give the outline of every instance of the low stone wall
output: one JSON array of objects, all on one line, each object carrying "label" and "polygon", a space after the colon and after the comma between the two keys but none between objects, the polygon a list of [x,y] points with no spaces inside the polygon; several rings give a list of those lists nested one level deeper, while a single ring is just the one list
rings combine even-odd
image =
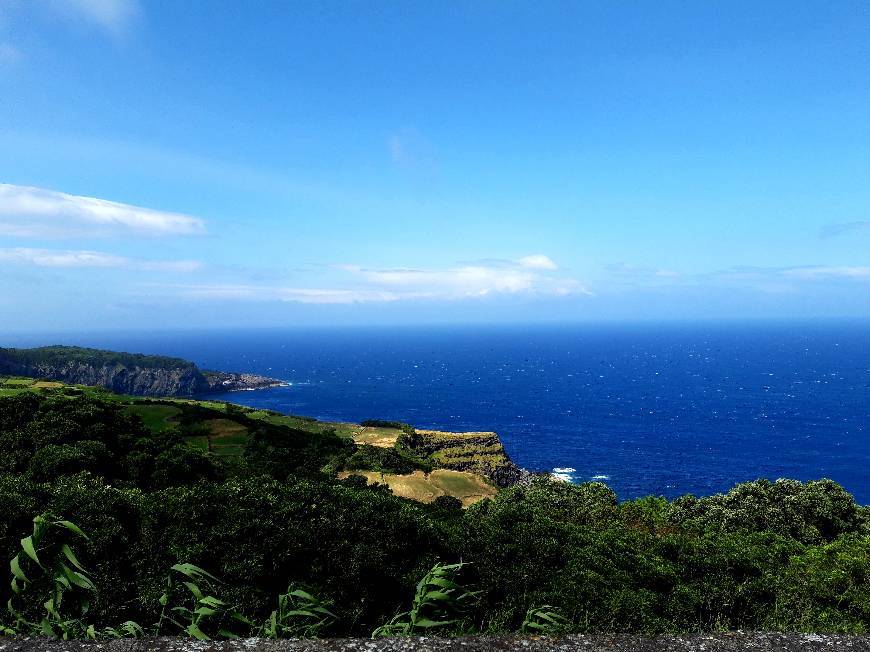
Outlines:
[{"label": "low stone wall", "polygon": [[838,652],[870,651],[870,636],[752,633],[725,633],[708,635],[663,636],[651,638],[627,635],[575,635],[555,638],[507,636],[481,636],[446,639],[420,637],[371,640],[367,639],[285,640],[244,639],[236,641],[202,642],[179,638],[127,639],[97,643],[78,641],[58,641],[43,639],[0,638],[0,652],[251,652],[255,651],[274,652],[437,652],[457,650],[468,652],[481,652],[493,650],[520,650],[528,652],[556,651],[563,652]]}]

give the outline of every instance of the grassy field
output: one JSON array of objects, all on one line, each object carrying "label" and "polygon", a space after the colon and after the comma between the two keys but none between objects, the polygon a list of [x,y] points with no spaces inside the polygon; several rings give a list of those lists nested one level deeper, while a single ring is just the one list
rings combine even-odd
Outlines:
[{"label": "grassy field", "polygon": [[133,404],[127,408],[128,411],[139,416],[142,420],[147,428],[153,432],[161,432],[174,426],[173,419],[181,414],[181,409],[176,407],[163,405]]},{"label": "grassy field", "polygon": [[24,391],[28,391],[61,388],[65,386],[63,383],[58,382],[37,380],[29,378],[0,378],[0,397],[17,395]]},{"label": "grassy field", "polygon": [[351,475],[365,476],[370,484],[378,483],[387,484],[395,495],[426,503],[432,502],[439,496],[447,495],[458,498],[465,508],[479,501],[496,495],[498,490],[478,475],[467,472],[437,469],[428,474],[421,471],[403,475],[387,474],[371,471],[345,471],[340,473],[339,477],[345,478]]},{"label": "grassy field", "polygon": [[220,418],[203,421],[203,425],[208,429],[209,433],[206,437],[208,444],[208,451],[216,455],[238,455],[242,453],[247,442],[249,431],[247,427],[235,421]]},{"label": "grassy field", "polygon": [[355,431],[351,436],[357,444],[368,444],[379,447],[387,448],[391,448],[395,445],[398,438],[402,433],[399,429],[392,428],[368,427],[358,426],[353,423],[348,425],[354,425]]}]

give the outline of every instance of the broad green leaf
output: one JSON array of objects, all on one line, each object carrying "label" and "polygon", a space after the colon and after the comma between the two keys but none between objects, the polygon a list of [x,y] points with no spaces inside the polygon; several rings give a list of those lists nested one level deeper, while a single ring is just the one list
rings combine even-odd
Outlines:
[{"label": "broad green leaf", "polygon": [[456,620],[435,621],[423,618],[418,620],[413,624],[417,627],[426,628],[432,628],[445,626],[457,622]]},{"label": "broad green leaf", "polygon": [[21,544],[22,548],[27,555],[29,557],[35,562],[41,566],[41,564],[37,555],[36,550],[34,546],[32,536],[28,536],[21,540]]},{"label": "broad green leaf", "polygon": [[288,595],[299,597],[303,598],[310,601],[315,602],[316,600],[311,594],[304,591],[305,590],[296,589],[298,590],[291,591]]},{"label": "broad green leaf", "polygon": [[24,582],[29,582],[29,581],[21,569],[18,555],[16,555],[11,559],[10,564],[11,572],[15,578]]},{"label": "broad green leaf", "polygon": [[89,540],[89,538],[78,526],[71,522],[66,520],[57,521],[57,524],[65,528],[87,540]]},{"label": "broad green leaf", "polygon": [[201,600],[204,596],[200,589],[195,583],[191,582],[182,582],[194,596],[197,600]]},{"label": "broad green leaf", "polygon": [[74,567],[83,572],[86,572],[85,568],[79,562],[69,545],[63,543],[61,550],[66,558],[72,563]]},{"label": "broad green leaf", "polygon": [[204,641],[208,641],[211,639],[195,624],[189,624],[185,629],[187,634],[199,640]]}]

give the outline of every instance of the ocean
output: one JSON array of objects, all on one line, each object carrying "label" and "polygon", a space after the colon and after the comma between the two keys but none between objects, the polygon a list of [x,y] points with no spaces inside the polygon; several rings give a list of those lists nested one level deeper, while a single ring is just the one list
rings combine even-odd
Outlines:
[{"label": "ocean", "polygon": [[652,494],[674,497],[687,493],[706,495],[726,491],[736,483],[758,478],[833,479],[847,488],[861,503],[870,504],[870,332],[868,323],[810,323],[358,328],[158,333],[122,333],[11,338],[10,345],[65,343],[182,356],[205,368],[266,374],[291,382],[290,387],[226,394],[215,398],[328,420],[358,421],[373,418],[407,421],[417,427],[461,431],[497,431],[513,461],[531,470],[555,473],[572,482],[603,480],[623,499]]}]

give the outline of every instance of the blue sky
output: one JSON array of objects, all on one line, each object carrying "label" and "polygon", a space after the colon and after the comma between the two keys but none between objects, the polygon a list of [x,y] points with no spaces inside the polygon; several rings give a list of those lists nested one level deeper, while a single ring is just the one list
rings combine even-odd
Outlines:
[{"label": "blue sky", "polygon": [[215,326],[733,318],[870,317],[870,10],[865,2],[251,2],[108,0],[0,0],[0,329],[11,331]]}]

